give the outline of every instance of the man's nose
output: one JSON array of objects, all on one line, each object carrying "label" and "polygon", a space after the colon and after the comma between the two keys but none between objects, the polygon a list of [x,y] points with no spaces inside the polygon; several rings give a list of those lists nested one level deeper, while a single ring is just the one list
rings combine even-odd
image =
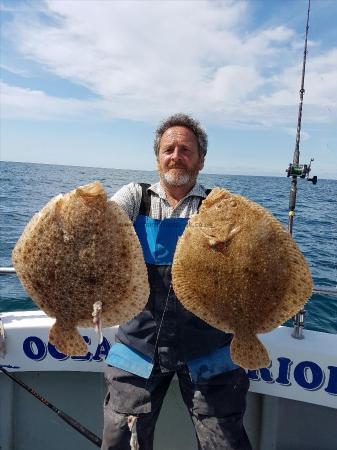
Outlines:
[{"label": "man's nose", "polygon": [[171,155],[171,159],[175,161],[177,161],[181,159],[181,150],[177,145],[174,149],[174,150]]}]

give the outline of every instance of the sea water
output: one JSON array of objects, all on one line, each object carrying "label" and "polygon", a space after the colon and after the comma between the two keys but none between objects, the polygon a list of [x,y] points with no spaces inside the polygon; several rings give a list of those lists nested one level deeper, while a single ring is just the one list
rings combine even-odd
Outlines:
[{"label": "sea water", "polygon": [[[99,180],[111,195],[124,185],[133,181],[152,183],[158,181],[157,172],[67,166],[25,163],[1,162],[0,207],[0,267],[11,267],[11,253],[15,244],[32,215],[38,211],[55,195],[66,192],[80,185]],[[309,263],[315,286],[322,288],[337,288],[337,180],[319,179],[316,186],[304,180],[299,180],[293,236]],[[199,182],[209,189],[215,186],[224,187],[235,193],[243,195],[261,204],[272,212],[287,227],[290,180],[285,177],[244,176],[200,174]],[[314,294],[306,305],[306,328],[331,333],[337,333],[337,296]],[[29,310],[36,308],[21,286],[19,281],[15,275],[1,275],[0,280],[0,311]]]}]

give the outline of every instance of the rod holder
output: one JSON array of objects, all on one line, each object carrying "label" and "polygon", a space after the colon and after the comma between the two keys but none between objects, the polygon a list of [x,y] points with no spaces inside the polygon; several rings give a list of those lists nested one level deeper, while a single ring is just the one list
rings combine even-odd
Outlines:
[{"label": "rod holder", "polygon": [[303,309],[300,311],[294,317],[294,323],[292,335],[293,338],[301,340],[304,339],[304,320],[306,312],[307,311]]}]

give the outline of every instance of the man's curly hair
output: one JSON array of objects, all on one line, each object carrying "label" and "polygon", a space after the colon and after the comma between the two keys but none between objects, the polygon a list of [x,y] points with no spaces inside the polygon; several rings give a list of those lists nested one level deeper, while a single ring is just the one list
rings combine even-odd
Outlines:
[{"label": "man's curly hair", "polygon": [[181,113],[177,113],[169,117],[161,122],[155,132],[154,146],[154,150],[157,158],[158,159],[160,143],[162,136],[165,132],[168,129],[175,126],[182,126],[187,128],[193,132],[196,138],[198,143],[199,155],[205,157],[207,152],[208,140],[207,135],[205,131],[201,126],[199,122],[190,116],[186,114]]}]

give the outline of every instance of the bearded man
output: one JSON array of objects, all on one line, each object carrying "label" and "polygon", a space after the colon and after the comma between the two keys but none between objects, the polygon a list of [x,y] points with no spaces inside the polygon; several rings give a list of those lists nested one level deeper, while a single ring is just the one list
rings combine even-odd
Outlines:
[{"label": "bearded man", "polygon": [[185,309],[176,297],[171,284],[171,267],[177,240],[182,233],[190,216],[198,211],[199,206],[208,193],[197,181],[198,172],[203,168],[207,147],[207,135],[196,120],[185,114],[176,114],[161,123],[156,131],[154,145],[160,181],[152,185],[132,183],[120,189],[111,199],[123,208],[133,222],[142,247],[145,261],[147,265],[150,288],[150,295],[145,309],[129,322],[120,326],[116,336],[116,343],[112,346],[106,361],[108,365],[106,376],[108,391],[104,406],[103,450],[152,450],[155,425],[166,393],[173,376],[177,374],[183,399],[188,409],[195,429],[199,450],[252,450],[243,425],[243,419],[249,382],[245,371],[233,363],[230,357],[229,346],[232,336],[210,326]]}]

